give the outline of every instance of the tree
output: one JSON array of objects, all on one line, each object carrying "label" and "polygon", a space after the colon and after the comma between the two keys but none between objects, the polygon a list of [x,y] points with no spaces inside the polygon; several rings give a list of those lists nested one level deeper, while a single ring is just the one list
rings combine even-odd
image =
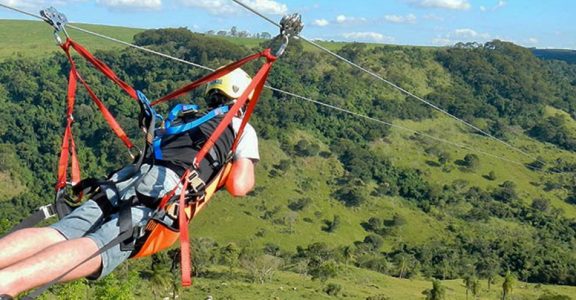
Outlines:
[{"label": "tree", "polygon": [[432,281],[433,285],[432,289],[427,290],[422,293],[426,295],[426,300],[444,300],[445,298],[445,288],[440,284],[442,283],[438,280],[434,280]]},{"label": "tree", "polygon": [[130,282],[122,281],[117,278],[116,277],[115,273],[111,273],[111,274],[96,282],[96,286],[93,295],[94,299],[101,300],[115,299],[122,300],[135,300],[133,293],[134,287]]},{"label": "tree", "polygon": [[487,179],[493,181],[497,179],[495,178],[497,178],[495,173],[494,171],[490,171],[485,177]]},{"label": "tree", "polygon": [[468,154],[464,157],[463,164],[463,165],[467,170],[472,171],[476,170],[479,166],[480,165],[480,161],[479,157],[475,154]]},{"label": "tree", "polygon": [[334,215],[333,220],[324,220],[325,226],[322,227],[322,230],[329,233],[333,233],[340,225],[340,216],[336,215]]},{"label": "tree", "polygon": [[155,299],[162,298],[163,293],[171,286],[173,276],[169,269],[164,266],[157,266],[145,271],[147,273],[148,280],[152,289],[153,294]]},{"label": "tree", "polygon": [[220,249],[220,253],[222,262],[230,267],[230,271],[231,271],[233,267],[237,265],[240,252],[239,248],[236,244],[231,242],[225,246]]},{"label": "tree", "polygon": [[336,277],[337,273],[337,268],[338,270],[336,263],[333,261],[326,261],[313,266],[310,270],[309,268],[309,273],[312,277],[312,279],[318,279],[324,282],[325,281],[330,278]]},{"label": "tree", "polygon": [[246,38],[250,37],[250,33],[249,33],[246,31],[241,31],[238,33],[238,37],[242,38]]},{"label": "tree", "polygon": [[324,292],[329,295],[332,296],[338,296],[338,294],[340,294],[342,290],[342,286],[340,284],[330,283],[324,288]]},{"label": "tree", "polygon": [[173,264],[173,259],[165,252],[160,252],[152,255],[152,262],[149,268],[142,272],[142,276],[149,281],[155,299],[161,298],[168,288],[172,287],[173,275],[171,271],[171,267]]},{"label": "tree", "polygon": [[236,37],[238,35],[238,31],[236,26],[232,26],[234,27],[231,27],[230,31],[230,35],[233,37]]},{"label": "tree", "polygon": [[193,272],[195,276],[201,276],[205,273],[208,266],[214,263],[215,259],[214,252],[218,248],[218,244],[213,239],[207,238],[193,238],[191,244],[192,262]]},{"label": "tree", "polygon": [[475,296],[478,294],[479,290],[479,283],[478,279],[474,276],[466,276],[463,281],[465,285],[466,291],[466,299],[468,299],[468,296],[469,292],[473,292],[471,293]]},{"label": "tree", "polygon": [[363,183],[359,182],[350,182],[343,187],[337,190],[334,194],[334,196],[345,204],[346,206],[355,207],[359,206],[367,200],[368,194],[366,188]]},{"label": "tree", "polygon": [[535,198],[537,199],[533,199],[531,207],[538,210],[543,212],[547,212],[548,211],[550,207],[550,203],[549,200],[541,198]]},{"label": "tree", "polygon": [[86,294],[88,290],[88,286],[85,279],[81,279],[83,280],[78,280],[65,284],[60,285],[53,287],[53,293],[58,295],[58,299],[69,300],[81,300],[86,298]]},{"label": "tree", "polygon": [[263,284],[267,281],[272,281],[274,274],[281,266],[283,262],[281,258],[266,254],[258,256],[247,256],[241,258],[240,263],[243,268],[248,271],[253,281],[258,283]]},{"label": "tree", "polygon": [[272,37],[270,33],[266,32],[262,32],[260,35],[260,38],[265,39],[271,39]]},{"label": "tree", "polygon": [[502,285],[502,300],[506,300],[512,291],[514,283],[515,283],[515,277],[508,271],[505,276],[504,281]]},{"label": "tree", "polygon": [[494,191],[492,195],[496,200],[501,201],[506,203],[510,203],[518,198],[518,196],[515,189],[516,188],[516,184],[514,182],[510,181],[506,181],[503,183]]},{"label": "tree", "polygon": [[449,161],[450,163],[451,157],[450,153],[443,151],[437,154],[438,161],[441,166],[445,166]]}]

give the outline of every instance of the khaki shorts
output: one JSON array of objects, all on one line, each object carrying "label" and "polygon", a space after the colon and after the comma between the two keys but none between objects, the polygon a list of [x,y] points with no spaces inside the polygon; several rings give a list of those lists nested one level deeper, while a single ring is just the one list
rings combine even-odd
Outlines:
[{"label": "khaki shorts", "polygon": [[[102,210],[95,201],[89,200],[58,222],[50,226],[58,231],[68,240],[86,237],[92,239],[101,249],[120,234],[120,229],[118,223],[119,214],[113,214],[108,217],[103,216]],[[147,196],[160,198],[179,184],[180,178],[175,172],[165,167],[143,164],[139,171],[135,171],[133,166],[128,166],[114,174],[111,179],[118,182],[116,187],[121,198],[128,199],[134,196],[136,191]],[[102,262],[102,269],[100,273],[93,275],[88,279],[97,279],[107,275],[123,262],[130,257],[132,251],[122,251],[119,244],[101,254]],[[131,207],[132,219],[132,224],[137,227],[143,227],[152,216],[153,210],[145,206],[138,206]],[[117,195],[110,189],[105,192],[112,204],[116,206],[119,200]]]}]

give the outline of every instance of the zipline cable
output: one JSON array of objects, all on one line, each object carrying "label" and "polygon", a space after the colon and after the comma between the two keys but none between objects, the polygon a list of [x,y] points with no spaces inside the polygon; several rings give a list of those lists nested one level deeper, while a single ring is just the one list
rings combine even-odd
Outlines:
[{"label": "zipline cable", "polygon": [[[524,163],[476,149],[466,145],[457,143],[430,135],[422,132],[388,122],[377,119],[339,107],[315,100],[266,85],[264,86],[268,89],[322,106],[348,114],[392,127],[411,132],[428,138],[443,143],[459,148],[465,149],[494,158],[514,164],[524,166],[530,169],[536,170],[538,169],[525,165]],[[121,44],[130,47],[153,54],[210,71],[214,71],[214,69],[191,62],[140,46],[123,41],[101,34],[90,31],[67,23],[66,26],[76,30]],[[37,15],[18,9],[0,3],[0,6],[46,21],[46,19],[41,16]],[[254,11],[256,13],[275,25],[280,26],[271,20]],[[243,6],[252,11],[252,9],[235,0],[231,0]],[[510,147],[514,147],[507,144]]]},{"label": "zipline cable", "polygon": [[[342,112],[372,121],[417,134],[421,135],[436,141],[451,145],[455,147],[465,149],[507,162],[519,165],[524,165],[523,163],[476,149],[470,147],[465,145],[456,143],[408,128],[398,125],[380,120],[348,110],[299,95],[266,85],[264,86],[271,90],[300,99]],[[139,46],[123,41],[101,34],[97,33],[68,24],[65,25],[76,30],[118,43],[166,58],[187,64],[210,71],[214,71],[214,69],[208,67],[175,57],[143,47]]]},{"label": "zipline cable", "polygon": [[67,24],[66,26],[79,31],[99,37],[105,39],[118,43],[122,44],[126,46],[150,53],[166,58],[171,59],[183,63],[187,64],[206,70],[211,71],[215,70],[195,63],[178,58],[156,51],[140,46],[123,41],[101,34],[84,29],[70,24]]},{"label": "zipline cable", "polygon": [[[510,148],[534,160],[540,161],[532,155],[494,136],[472,124],[451,114],[445,110],[434,104],[395,84],[372,71],[369,70],[351,61],[316,43],[298,34],[299,38],[308,43],[318,48],[356,68],[387,84],[405,94],[416,99],[421,102],[469,127],[481,133],[487,137],[505,145]],[[251,7],[238,0],[231,0],[234,2],[276,26],[280,28],[279,24],[263,15]]]},{"label": "zipline cable", "polygon": [[491,153],[476,149],[466,145],[457,143],[437,137],[412,129],[399,125],[388,122],[365,115],[358,113],[329,104],[315,100],[289,92],[284,91],[271,87],[268,88],[272,90],[283,93],[290,96],[310,102],[320,106],[323,106],[335,110],[358,117],[375,122],[406,131],[412,132],[414,134],[420,135],[436,141],[450,145],[459,148],[465,149],[507,162],[531,168],[530,166],[527,166],[520,162],[496,155]]},{"label": "zipline cable", "polygon": [[39,15],[36,15],[32,13],[10,6],[6,5],[7,4],[0,3],[0,6],[8,9],[11,10],[27,15],[44,21],[47,21],[47,19]]},{"label": "zipline cable", "polygon": [[[523,163],[476,149],[470,147],[465,145],[456,143],[408,128],[398,125],[380,120],[348,110],[299,95],[266,85],[265,87],[271,90],[287,95],[320,105],[326,107],[369,120],[407,131],[424,136],[431,139],[460,148],[465,149],[482,154],[487,156],[518,165],[524,165]],[[137,49],[190,65],[210,71],[214,71],[214,69],[198,64],[178,58],[159,52],[123,41],[101,34],[97,33],[68,24],[67,25],[68,27],[115,42]]]}]

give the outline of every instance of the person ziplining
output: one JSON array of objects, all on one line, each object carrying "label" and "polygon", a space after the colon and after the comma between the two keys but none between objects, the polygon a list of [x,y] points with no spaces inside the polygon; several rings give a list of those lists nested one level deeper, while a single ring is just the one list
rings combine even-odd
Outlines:
[{"label": "person ziplining", "polygon": [[[180,238],[182,279],[183,286],[191,285],[191,275],[188,230],[188,223],[208,202],[216,190],[225,189],[233,196],[245,196],[255,185],[254,165],[259,159],[257,132],[248,122],[257,102],[273,62],[283,53],[291,35],[302,29],[300,17],[296,15],[283,17],[284,25],[279,36],[284,41],[275,55],[268,49],[225,66],[151,103],[141,91],[137,91],[123,81],[105,64],[69,37],[63,43],[57,33],[64,31],[66,17],[53,9],[42,11],[42,15],[55,29],[55,34],[70,63],[70,69],[67,99],[66,123],[59,162],[56,187],[57,195],[55,204],[40,208],[41,218],[33,215],[0,241],[0,299],[9,299],[32,288],[41,287],[29,298],[33,298],[53,284],[82,278],[97,279],[105,276],[130,257],[145,257],[169,247]],[[102,179],[90,178],[81,180],[72,129],[76,88],[79,82],[84,86],[112,129],[127,147],[134,158],[132,163]],[[139,103],[141,111],[138,123],[147,136],[144,150],[134,154],[135,146],[77,70],[75,61],[70,53],[73,49]],[[205,110],[193,104],[177,104],[164,119],[154,110],[154,106],[185,94],[203,85],[207,85],[205,95],[207,106]],[[265,62],[253,78],[241,69],[242,65],[259,58],[265,58]],[[59,222],[46,227],[31,227],[40,220],[56,212],[61,218]],[[71,173],[69,183],[67,170],[70,164]]]}]

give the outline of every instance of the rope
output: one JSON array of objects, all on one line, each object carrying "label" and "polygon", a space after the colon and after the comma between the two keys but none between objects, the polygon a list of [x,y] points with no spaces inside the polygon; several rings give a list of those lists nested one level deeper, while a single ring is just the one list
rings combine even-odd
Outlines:
[{"label": "rope", "polygon": [[[539,161],[538,159],[526,152],[490,134],[470,123],[453,115],[434,104],[414,94],[373,72],[341,56],[318,44],[298,34],[298,37],[308,43],[356,68],[389,85],[393,88],[398,90],[406,95],[410,96],[440,112],[477,131],[489,138],[503,144],[512,149],[534,160]],[[272,20],[264,16],[252,8],[238,0],[231,0],[236,3],[257,15],[263,18],[267,21],[280,28],[280,25]]]},{"label": "rope", "polygon": [[[398,125],[377,119],[335,106],[279,89],[265,84],[266,88],[283,94],[313,103],[317,105],[326,107],[348,114],[368,120],[420,135],[439,142],[481,154],[507,162],[518,165],[522,165],[530,169],[537,170],[520,162],[473,148],[472,147],[442,139],[422,132]],[[136,45],[78,27],[67,23],[66,26],[79,31],[105,39],[130,47],[156,55],[206,70],[210,71],[214,71],[214,69],[204,66],[143,47]],[[418,99],[420,98],[388,81],[376,74],[334,53],[327,49],[300,36],[304,40],[335,56],[372,75],[399,89],[405,93]],[[232,0],[276,26],[280,27],[280,25],[239,1]],[[43,17],[26,12],[0,3],[0,6],[31,16],[45,21]],[[519,152],[533,159],[530,155],[517,148],[486,133],[487,135],[511,148],[515,149]],[[446,112],[451,117],[466,124],[466,122]],[[474,129],[474,126],[470,124]]]}]

